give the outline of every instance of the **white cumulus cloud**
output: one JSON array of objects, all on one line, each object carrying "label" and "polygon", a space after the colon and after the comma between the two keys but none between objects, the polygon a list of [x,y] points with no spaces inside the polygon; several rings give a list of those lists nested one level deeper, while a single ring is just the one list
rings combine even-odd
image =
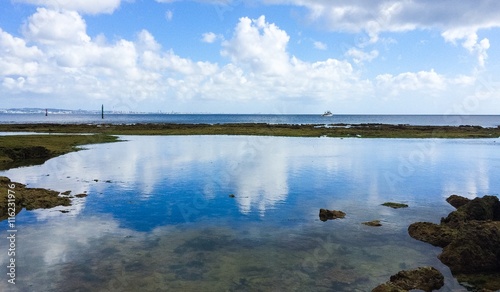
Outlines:
[{"label": "white cumulus cloud", "polygon": [[453,30],[448,30],[442,33],[443,38],[447,41],[455,44],[457,41],[462,40],[462,46],[466,49],[472,54],[475,54],[477,57],[479,66],[484,67],[487,56],[488,58],[487,51],[490,47],[489,39],[485,38],[478,42],[478,36],[475,32],[468,29],[465,30],[461,29],[451,29]]},{"label": "white cumulus cloud", "polygon": [[324,43],[319,41],[316,41],[313,43],[315,48],[319,50],[325,50],[329,47]]},{"label": "white cumulus cloud", "polygon": [[433,69],[429,71],[407,72],[396,75],[388,74],[382,74],[377,76],[375,80],[376,80],[377,89],[386,90],[392,95],[398,95],[404,92],[420,91],[423,92],[438,92],[446,89],[447,82],[449,82],[446,77],[435,72]]},{"label": "white cumulus cloud", "polygon": [[[408,93],[435,96],[439,94],[445,96],[453,88],[474,87],[475,79],[470,76],[446,76],[432,70],[386,74],[380,74],[372,79],[364,79],[354,63],[369,62],[378,56],[378,50],[351,49],[346,54],[347,59],[330,58],[316,61],[307,61],[293,55],[288,48],[291,37],[287,32],[262,16],[255,19],[241,17],[228,37],[210,31],[202,36],[202,41],[213,42],[221,39],[220,49],[223,60],[219,63],[207,61],[196,61],[178,54],[172,48],[163,48],[149,30],[140,30],[132,39],[118,38],[108,41],[104,35],[89,36],[84,18],[78,11],[38,8],[34,14],[27,18],[21,30],[23,35],[18,37],[0,29],[0,95],[14,105],[16,100],[29,100],[31,105],[40,106],[39,100],[49,100],[60,107],[83,108],[103,103],[116,110],[167,109],[183,104],[187,107],[213,105],[212,109],[223,108],[222,112],[232,104],[241,111],[250,108],[271,112],[265,105],[278,104],[295,104],[294,111],[306,111],[305,106],[316,105],[335,105],[344,104],[346,108],[355,109],[368,104],[367,99],[390,96],[394,98],[406,97]],[[488,40],[457,33],[447,36],[450,42],[457,41],[473,53],[486,55],[489,44]]]},{"label": "white cumulus cloud", "polygon": [[373,50],[367,53],[359,49],[354,48],[350,48],[346,53],[347,56],[352,58],[355,63],[362,63],[366,61],[369,62],[376,58],[377,57],[379,53],[377,50]]},{"label": "white cumulus cloud", "polygon": [[211,32],[207,32],[209,33],[204,33],[202,36],[202,41],[206,43],[214,43],[218,37],[215,33]]},{"label": "white cumulus cloud", "polygon": [[64,10],[70,10],[75,11],[86,14],[98,14],[105,13],[109,14],[112,13],[120,6],[121,0],[14,0],[15,2],[26,3],[46,7],[51,9]]},{"label": "white cumulus cloud", "polygon": [[231,58],[234,63],[240,65],[249,65],[256,74],[283,74],[289,71],[289,56],[287,50],[287,45],[290,38],[286,32],[280,29],[274,24],[266,22],[265,16],[261,16],[257,19],[252,20],[246,17],[241,18],[234,31],[233,38],[223,43],[224,48],[222,54]]},{"label": "white cumulus cloud", "polygon": [[452,0],[432,1],[425,0],[419,1],[408,1],[386,0],[377,1],[367,0],[359,0],[355,1],[345,0],[330,1],[326,0],[266,0],[263,2],[272,5],[287,5],[305,7],[308,12],[306,17],[309,22],[320,24],[330,30],[357,33],[363,32],[369,35],[368,43],[374,43],[378,41],[381,32],[399,32],[428,29],[441,31],[444,40],[452,42],[462,40],[462,46],[471,53],[476,55],[480,66],[484,65],[489,47],[489,39],[478,41],[477,32],[482,29],[500,28],[500,1],[485,0],[469,1],[456,1]]},{"label": "white cumulus cloud", "polygon": [[56,11],[43,8],[38,8],[36,13],[29,18],[27,23],[23,26],[23,33],[27,39],[33,42],[50,45],[54,45],[59,43],[68,44],[68,43],[77,44],[87,43],[90,41],[90,37],[86,33],[86,23],[78,13],[73,11]]}]

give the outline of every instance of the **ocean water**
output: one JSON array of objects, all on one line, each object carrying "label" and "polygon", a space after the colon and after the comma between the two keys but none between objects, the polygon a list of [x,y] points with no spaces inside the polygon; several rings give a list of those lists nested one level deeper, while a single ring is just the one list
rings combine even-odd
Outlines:
[{"label": "ocean water", "polygon": [[329,124],[342,123],[351,124],[372,123],[395,124],[428,125],[450,125],[454,126],[465,125],[476,125],[486,127],[496,127],[500,125],[500,115],[336,115],[328,117],[324,117],[319,114],[315,115],[288,115],[252,114],[245,115],[233,114],[107,114],[103,120],[100,114],[49,114],[47,117],[42,114],[10,114],[0,113],[0,124],[25,123],[81,123],[96,124],[105,123],[120,124],[143,123],[167,123],[202,124],[247,123],[290,124]]},{"label": "ocean water", "polygon": [[[73,206],[22,212],[16,217],[18,234],[16,259],[18,275],[16,286],[0,281],[0,291],[369,291],[399,271],[429,265],[434,266],[445,275],[445,286],[439,291],[466,291],[437,258],[440,249],[413,239],[406,234],[408,225],[417,221],[437,222],[454,209],[444,201],[450,194],[472,197],[498,194],[500,189],[500,139],[356,139],[226,136],[122,136],[123,142],[86,146],[87,150],[71,153],[52,159],[41,165],[7,170],[0,174],[33,187],[43,187],[61,191],[71,190],[73,195],[86,192],[88,197],[73,199]],[[318,218],[319,208],[343,210],[347,218],[322,222]],[[410,208],[396,210],[379,205],[387,201],[406,203]],[[361,223],[380,219],[382,227],[368,227]],[[5,243],[7,222],[2,221],[0,227]],[[0,252],[0,262],[7,263],[7,252]]]}]

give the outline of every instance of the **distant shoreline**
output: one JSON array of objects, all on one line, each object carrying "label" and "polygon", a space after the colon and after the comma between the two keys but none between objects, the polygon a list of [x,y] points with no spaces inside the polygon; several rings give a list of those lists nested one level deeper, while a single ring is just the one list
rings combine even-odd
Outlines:
[{"label": "distant shoreline", "polygon": [[172,114],[163,113],[151,114],[127,113],[109,113],[105,111],[103,120],[100,113],[88,114],[54,114],[50,113],[45,117],[45,113],[31,114],[0,114],[0,124],[44,124],[48,123],[59,124],[70,124],[74,125],[83,124],[113,124],[117,125],[128,124],[143,124],[150,123],[173,124],[250,124],[261,123],[277,125],[283,124],[288,125],[302,125],[363,124],[417,125],[422,126],[451,126],[470,125],[486,127],[496,127],[500,125],[500,115],[388,115],[336,114],[330,116],[323,116],[319,114],[212,114],[200,113],[182,114],[178,113]]}]

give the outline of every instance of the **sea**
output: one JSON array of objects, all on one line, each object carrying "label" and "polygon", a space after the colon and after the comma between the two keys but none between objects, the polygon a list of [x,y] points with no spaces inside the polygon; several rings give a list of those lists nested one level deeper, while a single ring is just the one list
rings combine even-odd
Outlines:
[{"label": "sea", "polygon": [[50,114],[46,116],[43,114],[16,114],[0,113],[0,124],[29,123],[51,123],[74,124],[99,124],[103,123],[116,124],[159,123],[198,124],[255,123],[280,124],[359,124],[370,123],[393,124],[428,125],[434,125],[438,126],[447,125],[455,126],[464,125],[472,125],[486,127],[496,127],[500,125],[500,115],[349,115],[345,114],[341,115],[325,116],[318,114],[209,114],[105,114],[104,119],[98,114]]},{"label": "sea", "polygon": [[[194,136],[120,136],[121,142],[85,145],[85,149],[56,157],[41,164],[0,171],[0,175],[33,188],[46,188],[71,194],[72,206],[20,211],[13,221],[0,221],[0,262],[4,267],[0,277],[0,291],[302,291],[370,291],[400,271],[425,266],[435,267],[445,276],[445,285],[439,291],[468,291],[465,283],[459,283],[448,267],[439,261],[440,248],[412,239],[407,232],[409,224],[421,221],[437,223],[455,209],[445,201],[452,194],[473,198],[488,195],[500,196],[500,138],[480,139],[385,139],[235,136],[227,135]],[[325,117],[318,115],[106,115],[103,121],[97,116],[51,115],[47,116],[1,114],[1,123],[274,123],[279,124],[376,123],[429,125],[476,125],[494,127],[499,125],[499,116],[366,116],[352,115]],[[321,208],[346,212],[346,218],[323,222],[318,217]],[[15,259],[16,285],[8,283],[7,264]],[[408,208],[393,209],[381,205],[385,202],[407,203]],[[15,254],[8,253],[9,235],[15,233]],[[383,226],[373,228],[362,223],[378,219]]]}]

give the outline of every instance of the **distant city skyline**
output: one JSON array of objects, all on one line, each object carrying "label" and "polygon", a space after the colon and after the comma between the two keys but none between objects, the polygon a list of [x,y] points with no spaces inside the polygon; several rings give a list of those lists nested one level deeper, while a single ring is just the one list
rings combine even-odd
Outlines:
[{"label": "distant city skyline", "polygon": [[83,1],[61,0],[6,0],[0,6],[0,108],[54,108],[100,111],[102,103],[108,111],[135,112],[184,112],[298,114],[319,113],[329,110],[337,114],[500,114],[500,2],[492,0],[443,1],[345,0],[330,1],[310,0],[199,0],[193,1],[159,0],[91,0]]}]

